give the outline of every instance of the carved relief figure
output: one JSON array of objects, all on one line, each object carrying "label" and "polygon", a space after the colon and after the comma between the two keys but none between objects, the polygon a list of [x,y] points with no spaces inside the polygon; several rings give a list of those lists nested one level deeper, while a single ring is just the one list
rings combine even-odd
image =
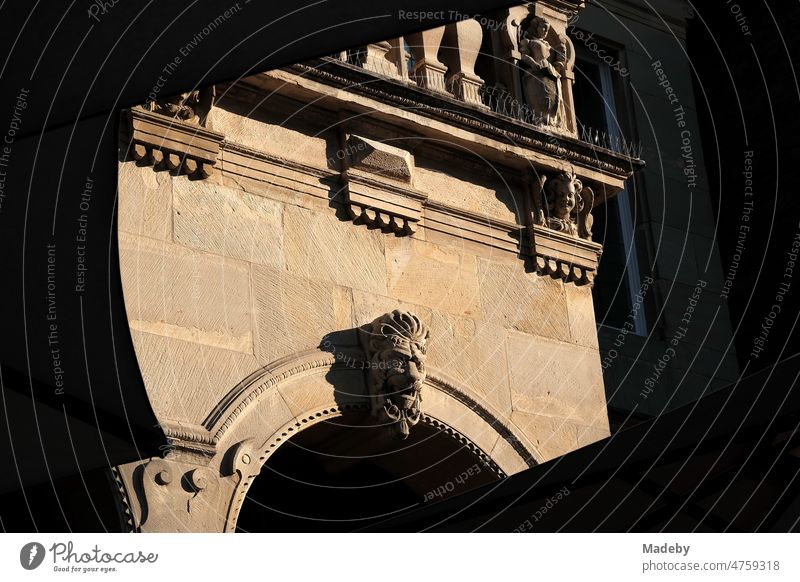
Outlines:
[{"label": "carved relief figure", "polygon": [[365,330],[365,337],[370,379],[370,390],[373,401],[373,413],[384,416],[385,420],[391,425],[401,439],[408,438],[410,427],[417,424],[421,417],[420,407],[422,386],[426,376],[425,363],[429,333],[427,326],[413,313],[395,310],[374,320]]},{"label": "carved relief figure", "polygon": [[177,119],[205,127],[215,96],[215,87],[211,86],[160,100],[150,102],[144,106],[148,110]]},{"label": "carved relief figure", "polygon": [[534,223],[541,225],[545,225],[554,230],[573,235],[577,235],[585,239],[591,239],[593,219],[591,212],[594,202],[594,194],[591,188],[584,186],[574,173],[564,171],[549,179],[544,176],[540,176],[539,189],[535,195],[535,212]]},{"label": "carved relief figure", "polygon": [[559,47],[553,49],[546,38],[551,29],[549,24],[543,17],[531,17],[527,29],[523,29],[519,41],[519,48],[523,70],[523,90],[526,101],[537,116],[548,125],[560,127],[564,124],[563,103],[561,80],[566,62],[567,40],[562,38]]}]

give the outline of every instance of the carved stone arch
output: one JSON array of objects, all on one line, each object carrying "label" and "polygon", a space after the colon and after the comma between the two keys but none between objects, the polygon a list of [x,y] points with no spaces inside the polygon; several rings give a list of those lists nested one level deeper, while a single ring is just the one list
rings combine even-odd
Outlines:
[{"label": "carved stone arch", "polygon": [[[338,375],[348,375],[347,386],[356,386],[364,371],[340,364],[334,354],[318,350],[311,350],[282,359],[250,376],[220,402],[207,420],[207,427],[221,450],[231,450],[231,469],[241,475],[227,512],[224,531],[234,531],[240,510],[251,484],[271,455],[290,438],[322,421],[333,419],[350,410],[370,410],[366,387],[358,393],[341,394],[337,392]],[[429,369],[425,385],[423,422],[458,441],[497,476],[503,477],[536,465],[543,458],[515,426],[503,421],[470,390],[446,378],[435,370]],[[281,399],[290,413],[279,427],[277,411]],[[252,460],[246,464],[240,462],[243,455]]]},{"label": "carved stone arch", "polygon": [[[337,418],[349,411],[369,411],[371,406],[363,370],[343,362],[341,355],[314,349],[292,355],[265,366],[240,382],[210,411],[202,425],[165,420],[162,424],[172,447],[165,457],[118,467],[115,474],[132,529],[140,531],[234,531],[241,507],[251,484],[271,455],[291,437],[321,422]],[[485,467],[501,478],[536,465],[542,460],[541,455],[517,427],[503,420],[471,390],[454,382],[431,368],[424,383],[423,423],[459,442]],[[192,486],[192,478],[202,474],[203,487]],[[175,509],[187,508],[187,516]]]}]

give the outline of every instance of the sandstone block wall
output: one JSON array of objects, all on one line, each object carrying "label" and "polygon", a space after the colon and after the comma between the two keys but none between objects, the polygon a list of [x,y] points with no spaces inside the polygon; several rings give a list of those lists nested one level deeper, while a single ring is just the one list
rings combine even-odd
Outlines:
[{"label": "sandstone block wall", "polygon": [[[335,165],[339,134],[314,120],[285,122],[285,117],[224,102],[214,110],[213,129],[226,135],[226,140],[255,150],[250,168],[231,163],[227,148],[213,176],[198,181],[124,161],[119,166],[119,215],[120,251],[125,299],[134,342],[148,392],[158,419],[199,425],[218,401],[246,376],[277,359],[319,346],[328,333],[355,328],[394,308],[414,310],[431,328],[428,364],[475,392],[484,405],[527,437],[538,461],[549,459],[609,435],[591,289],[527,271],[523,259],[504,250],[455,236],[429,236],[423,224],[413,236],[398,236],[353,223],[343,210],[338,169]],[[414,187],[432,199],[515,224],[523,207],[521,188],[513,175],[492,181],[470,167],[428,157],[423,148],[417,148]]]}]

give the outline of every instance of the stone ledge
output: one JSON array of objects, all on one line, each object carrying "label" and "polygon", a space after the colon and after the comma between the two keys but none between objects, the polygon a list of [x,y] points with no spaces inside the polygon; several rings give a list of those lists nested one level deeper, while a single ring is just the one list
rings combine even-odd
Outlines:
[{"label": "stone ledge", "polygon": [[602,245],[591,241],[564,234],[545,227],[533,225],[530,229],[531,247],[531,254],[534,259],[536,271],[541,274],[547,275],[580,285],[592,284],[596,273],[599,260],[602,250]]},{"label": "stone ledge", "polygon": [[[413,107],[413,112],[423,119],[432,117],[456,128],[480,134],[503,143],[514,143],[521,151],[535,150],[540,153],[558,160],[567,160],[574,164],[582,178],[588,178],[615,190],[638,169],[644,166],[644,162],[586,143],[574,138],[552,133],[532,125],[506,118],[480,107],[392,79],[377,77],[369,71],[334,59],[324,58],[316,61],[287,67],[283,72],[296,78],[302,78],[304,82],[315,81],[333,88],[395,106],[402,110]],[[258,76],[265,80],[271,77],[282,81],[280,73],[270,72]],[[583,175],[589,168],[598,173],[591,177]],[[511,148],[497,148],[505,156],[511,152]],[[528,162],[528,155],[523,155],[523,162]],[[556,170],[556,165],[547,169]]]},{"label": "stone ledge", "polygon": [[398,234],[412,234],[416,232],[423,213],[423,204],[427,197],[421,193],[389,186],[348,170],[346,178],[345,200],[350,217],[358,224],[364,224]]}]

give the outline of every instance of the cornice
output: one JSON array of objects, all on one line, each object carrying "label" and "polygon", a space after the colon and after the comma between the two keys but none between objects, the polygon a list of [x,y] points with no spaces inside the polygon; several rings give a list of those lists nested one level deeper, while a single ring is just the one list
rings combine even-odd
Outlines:
[{"label": "cornice", "polygon": [[533,125],[499,115],[489,110],[468,104],[438,93],[392,79],[378,76],[364,69],[331,58],[322,58],[312,62],[294,65],[285,70],[346,91],[410,110],[419,115],[442,120],[452,125],[501,141],[534,150],[575,165],[606,173],[620,180],[625,180],[644,165],[643,161],[630,158],[607,149],[594,146],[568,136],[545,131]]}]

